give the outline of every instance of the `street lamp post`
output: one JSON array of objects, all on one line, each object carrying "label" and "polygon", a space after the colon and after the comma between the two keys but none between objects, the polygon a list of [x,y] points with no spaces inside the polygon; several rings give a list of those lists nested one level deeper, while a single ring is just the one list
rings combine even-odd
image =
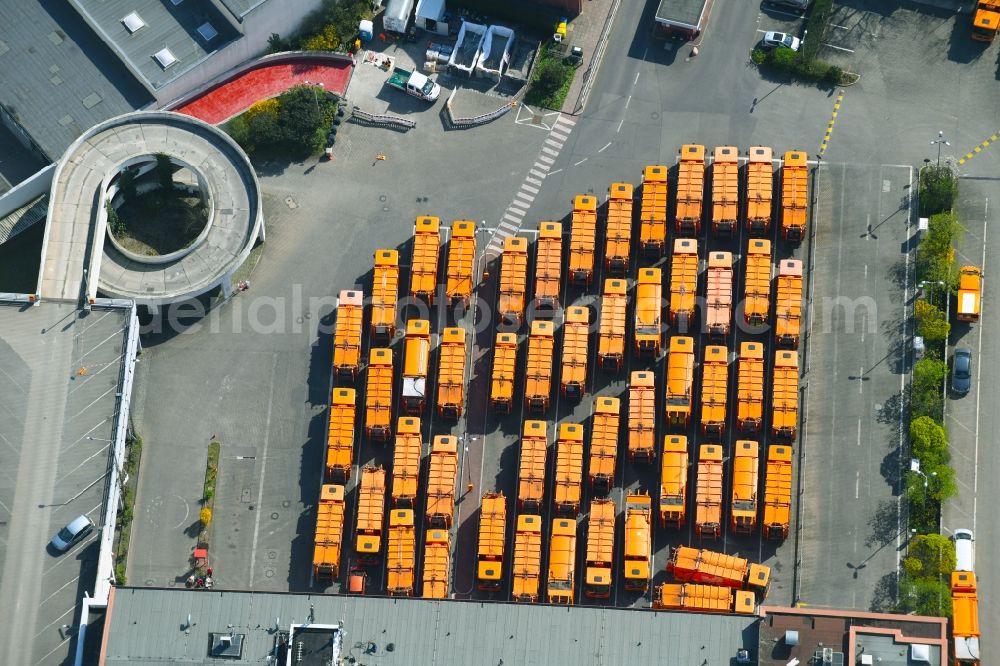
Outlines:
[{"label": "street lamp post", "polygon": [[944,135],[943,131],[939,131],[937,139],[930,142],[931,145],[937,145],[937,167],[940,167],[941,155],[941,145],[943,144],[950,147],[950,143],[944,139]]},{"label": "street lamp post", "polygon": [[324,87],[324,84],[321,82],[312,82],[305,79],[304,83],[312,87],[312,90],[314,94],[314,100],[316,107],[317,111],[319,110],[318,99],[318,94],[316,90],[317,87]]},{"label": "street lamp post", "polygon": [[926,504],[929,477],[935,477],[938,472],[932,472],[928,475],[921,470],[920,460],[917,458],[911,458],[910,469],[913,472],[919,475],[923,478],[924,494],[924,499]]}]

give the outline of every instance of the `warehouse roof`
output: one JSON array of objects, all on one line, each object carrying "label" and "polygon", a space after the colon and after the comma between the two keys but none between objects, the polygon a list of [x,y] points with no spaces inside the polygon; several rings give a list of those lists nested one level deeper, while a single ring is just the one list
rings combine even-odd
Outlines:
[{"label": "warehouse roof", "polygon": [[177,663],[194,664],[219,664],[218,659],[208,656],[213,634],[229,632],[242,635],[242,658],[225,660],[231,663],[260,662],[282,642],[274,627],[285,633],[295,624],[343,625],[343,656],[373,663],[438,665],[463,664],[624,664],[647,663],[680,664],[729,664],[740,647],[757,647],[757,616],[703,615],[646,610],[516,604],[495,602],[270,593],[141,588],[117,588],[111,597],[104,650],[107,664]]}]

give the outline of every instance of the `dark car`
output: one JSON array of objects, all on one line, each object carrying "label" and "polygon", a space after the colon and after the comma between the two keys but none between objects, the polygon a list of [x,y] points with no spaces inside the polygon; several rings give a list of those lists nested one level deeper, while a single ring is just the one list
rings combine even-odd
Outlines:
[{"label": "dark car", "polygon": [[765,6],[777,7],[790,10],[797,13],[804,13],[808,7],[810,0],[766,0]]},{"label": "dark car", "polygon": [[965,347],[960,347],[955,349],[952,366],[951,379],[951,387],[953,392],[960,395],[967,394],[971,388],[972,370],[972,349]]}]

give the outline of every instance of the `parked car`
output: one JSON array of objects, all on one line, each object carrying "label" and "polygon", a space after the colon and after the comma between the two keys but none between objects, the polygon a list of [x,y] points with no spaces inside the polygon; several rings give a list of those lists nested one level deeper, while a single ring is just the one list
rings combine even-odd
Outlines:
[{"label": "parked car", "polygon": [[974,571],[974,553],[973,548],[974,540],[973,531],[966,529],[955,529],[953,533],[956,555],[956,571]]},{"label": "parked car", "polygon": [[798,38],[786,33],[770,31],[772,32],[766,32],[762,41],[763,46],[767,48],[787,48],[793,51],[798,51],[802,41]]},{"label": "parked car", "polygon": [[960,347],[955,349],[952,362],[951,381],[952,391],[957,394],[963,395],[968,393],[971,387],[972,371],[972,349],[965,347]]},{"label": "parked car", "polygon": [[766,0],[765,4],[771,6],[789,9],[798,13],[804,13],[808,7],[810,0]]},{"label": "parked car", "polygon": [[59,552],[64,552],[70,549],[72,546],[81,541],[93,531],[95,526],[92,520],[85,515],[81,515],[71,521],[54,536],[50,542],[52,547]]}]

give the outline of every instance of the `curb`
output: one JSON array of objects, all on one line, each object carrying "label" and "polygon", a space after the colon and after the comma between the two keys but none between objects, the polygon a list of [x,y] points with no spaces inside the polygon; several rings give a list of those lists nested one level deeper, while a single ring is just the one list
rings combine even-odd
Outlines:
[{"label": "curb", "polygon": [[618,10],[621,4],[621,0],[614,0],[605,20],[605,25],[600,37],[589,67],[584,73],[584,82],[576,103],[570,115],[579,116],[583,111],[588,101],[593,84],[603,59],[607,44],[608,38]]}]

